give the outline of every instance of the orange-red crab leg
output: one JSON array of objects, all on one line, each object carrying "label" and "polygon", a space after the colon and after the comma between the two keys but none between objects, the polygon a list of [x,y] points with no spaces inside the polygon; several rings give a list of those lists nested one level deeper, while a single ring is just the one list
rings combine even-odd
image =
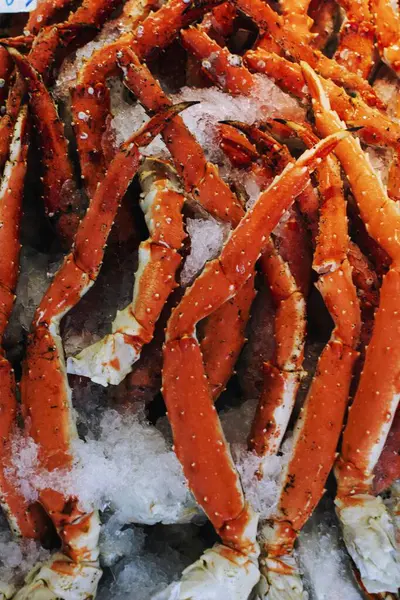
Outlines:
[{"label": "orange-red crab leg", "polygon": [[[232,121],[226,121],[220,125],[220,129],[222,138],[221,147],[234,165],[249,168],[261,190],[265,189],[271,182],[275,175],[279,174],[288,163],[294,161],[287,147],[277,142],[275,138],[254,126]],[[304,296],[308,296],[311,274],[311,246],[303,223],[295,208],[291,207],[277,228],[274,232],[274,242],[283,259],[289,266],[297,285]],[[297,198],[297,203],[306,222],[310,229],[314,230],[317,225],[318,215],[318,199],[310,183],[302,194]],[[246,135],[257,145],[257,149],[249,140]]]},{"label": "orange-red crab leg", "polygon": [[[178,171],[184,182],[186,191],[194,196],[209,213],[223,221],[232,223],[235,227],[243,215],[243,208],[227,184],[223,182],[215,165],[206,161],[202,148],[184,124],[181,118],[172,120],[169,126],[163,133],[164,140],[170,152]],[[171,102],[147,68],[141,64],[135,54],[129,49],[123,49],[118,59],[124,71],[124,82],[150,113],[164,106],[168,106]],[[186,160],[189,155],[191,157],[190,161]]]},{"label": "orange-red crab leg", "polygon": [[27,85],[30,99],[29,103],[42,144],[42,150],[43,180],[45,180],[45,194],[44,199],[46,212],[59,234],[62,241],[67,247],[71,246],[82,212],[82,199],[75,187],[73,169],[68,156],[68,146],[64,133],[64,127],[59,117],[54,103],[40,76],[27,59],[14,49],[8,49]]},{"label": "orange-red crab leg", "polygon": [[[237,474],[228,450],[206,380],[200,347],[195,336],[196,324],[217,309],[238,291],[252,275],[255,263],[269,236],[285,211],[307,184],[310,171],[314,169],[318,161],[328,154],[342,136],[347,134],[342,133],[318,144],[312,151],[307,151],[295,164],[289,164],[260,197],[228,239],[219,258],[207,263],[201,275],[187,291],[181,302],[174,310],[168,322],[164,349],[163,392],[173,433],[176,454],[181,462],[191,490],[218,532],[224,544],[211,551],[213,559],[209,562],[201,559],[199,564],[204,564],[202,576],[205,587],[224,564],[229,564],[233,574],[239,580],[241,593],[238,598],[246,598],[258,578],[253,569],[246,571],[243,567],[243,559],[247,565],[258,555],[255,543],[256,521],[253,512],[244,501]],[[200,579],[196,563],[186,576],[192,578],[192,584]],[[195,598],[203,597],[198,583]],[[192,402],[194,389],[196,392],[196,402]]]},{"label": "orange-red crab leg", "polygon": [[353,92],[358,92],[367,104],[383,109],[384,105],[368,82],[357,74],[349,71],[334,60],[328,58],[318,50],[311,47],[302,41],[301,32],[297,32],[296,27],[292,29],[285,19],[273,10],[268,3],[261,0],[235,0],[235,5],[256,22],[262,31],[268,31],[278,43],[298,61],[305,61],[318,71],[322,76]]},{"label": "orange-red crab leg", "polygon": [[377,42],[378,40],[378,48],[383,61],[400,77],[400,17],[389,0],[371,0],[371,9],[375,23]]},{"label": "orange-red crab leg", "polygon": [[76,357],[68,359],[67,368],[69,373],[89,377],[95,382],[106,386],[110,383],[116,385],[122,381],[131,370],[132,366],[139,358],[143,345],[149,343],[153,337],[155,325],[166,301],[173,290],[177,285],[175,276],[181,262],[179,251],[185,236],[181,213],[184,201],[175,171],[160,161],[148,160],[144,164],[139,175],[143,192],[140,202],[150,234],[149,239],[139,245],[139,264],[135,279],[132,302],[117,314],[112,325],[112,332],[79,353]]},{"label": "orange-red crab leg", "polygon": [[[101,267],[105,247],[119,204],[139,166],[140,160],[139,147],[148,144],[161,130],[170,116],[183,109],[185,105],[177,105],[156,116],[122,146],[111,163],[105,179],[99,186],[79,227],[73,248],[54,278],[35,313],[28,345],[21,383],[21,394],[27,432],[39,446],[39,460],[42,468],[51,471],[57,468],[70,468],[72,459],[70,444],[76,433],[71,407],[71,393],[68,384],[59,329],[61,318],[72,308],[94,283]],[[53,557],[39,569],[20,594],[21,598],[38,599],[43,597],[43,589],[48,588],[59,597],[64,595],[72,583],[78,597],[86,598],[94,596],[101,573],[98,563],[98,547],[99,525],[96,511],[90,513],[80,510],[78,498],[67,498],[56,490],[46,489],[40,493],[40,501],[52,519],[62,541],[64,554]]]},{"label": "orange-red crab leg", "polygon": [[66,8],[73,3],[73,0],[42,0],[34,11],[29,14],[28,20],[25,26],[25,31],[35,35],[37,35],[41,29],[52,21],[57,18],[57,13]]},{"label": "orange-red crab leg", "polygon": [[339,4],[345,10],[346,14],[340,30],[338,47],[334,55],[336,62],[344,67],[366,79],[369,77],[374,66],[375,60],[375,28],[372,22],[372,15],[370,11],[368,1],[364,0],[351,1],[347,0],[340,0]]},{"label": "orange-red crab leg", "polygon": [[[338,113],[339,117],[350,126],[362,128],[358,133],[366,143],[374,145],[398,148],[400,137],[400,125],[395,121],[390,119],[382,112],[365,104],[360,98],[352,98],[344,90],[328,79],[321,79],[322,83],[334,110]],[[308,92],[300,65],[288,61],[283,57],[260,50],[247,52],[244,58],[244,62],[251,71],[268,75],[285,91],[304,101],[308,100]]]},{"label": "orange-red crab leg", "polygon": [[11,437],[16,427],[17,408],[15,379],[12,367],[8,361],[2,348],[2,339],[14,302],[14,294],[18,275],[19,255],[20,248],[19,235],[24,176],[26,169],[26,161],[28,146],[26,127],[26,107],[24,107],[17,120],[10,148],[10,155],[5,167],[4,172],[0,185],[0,245],[3,250],[0,259],[0,417],[0,450],[1,458],[0,481],[0,497],[2,507],[9,520],[10,525],[15,534],[27,537],[38,537],[40,533],[37,528],[38,524],[35,520],[25,500],[6,477],[4,471],[10,463],[11,457]]},{"label": "orange-red crab leg", "polygon": [[210,393],[214,401],[223,392],[232,374],[233,367],[236,363],[244,343],[246,327],[249,319],[251,306],[256,294],[254,286],[254,273],[235,296],[226,302],[206,319],[202,328],[202,337],[200,343],[205,372],[207,376]]},{"label": "orange-red crab leg", "polygon": [[[326,480],[334,462],[348,397],[354,364],[358,356],[356,349],[361,328],[360,310],[355,286],[352,280],[352,271],[347,258],[348,239],[346,209],[338,163],[329,155],[318,171],[321,195],[323,199],[320,210],[320,225],[313,265],[319,276],[317,286],[334,321],[335,327],[328,343],[321,354],[315,375],[294,431],[294,443],[289,463],[284,474],[278,508],[278,514],[271,526],[268,522],[261,531],[262,548],[261,571],[270,585],[270,593],[297,586],[299,595],[302,588],[300,580],[296,582],[296,568],[290,555],[296,537],[322,496]],[[259,414],[266,431],[264,436],[269,442],[267,446],[276,450],[274,439],[268,440],[269,425],[274,423],[274,418],[266,422],[264,414]],[[270,413],[267,400],[265,412]],[[273,426],[271,435],[275,434]]]},{"label": "orange-red crab leg", "polygon": [[[311,268],[311,261],[307,261],[308,248],[304,248],[305,230],[296,226],[296,230],[300,235],[298,240],[295,235],[297,256],[289,251],[285,260],[278,254],[271,239],[261,257],[261,267],[270,287],[276,308],[274,323],[275,331],[275,352],[272,360],[264,365],[264,385],[258,408],[258,414],[268,405],[273,415],[267,422],[271,420],[271,427],[265,428],[265,422],[261,417],[255,419],[250,439],[250,448],[256,448],[261,454],[268,453],[275,454],[286,428],[294,403],[299,383],[303,358],[305,331],[305,303],[302,290],[308,291]],[[225,140],[236,141],[236,149],[246,147],[249,151],[249,142],[236,127],[248,133],[259,140],[265,163],[264,167],[256,169],[255,173],[262,188],[266,188],[273,178],[272,174],[281,172],[292,159],[276,141],[254,127],[235,123],[235,127],[225,124]],[[285,251],[290,244],[291,238],[287,234],[290,229],[286,229],[287,221],[285,216],[285,224],[279,225],[274,234],[275,244]],[[299,263],[299,254],[306,265],[304,272]],[[289,219],[295,222],[295,214],[292,207]],[[251,155],[254,161],[254,154],[259,155],[254,146]],[[266,437],[271,443],[267,449]],[[241,137],[247,141],[245,147]],[[276,425],[272,433],[272,422]],[[278,420],[273,419],[275,412]]]},{"label": "orange-red crab leg", "polygon": [[[350,137],[336,148],[336,152],[348,179],[362,218],[370,235],[386,250],[392,259],[392,266],[384,278],[380,293],[380,304],[375,316],[373,335],[367,351],[363,370],[344,433],[341,453],[336,470],[338,489],[336,503],[347,547],[357,566],[366,589],[370,592],[396,591],[400,584],[400,564],[394,539],[393,528],[381,499],[371,495],[373,471],[382,451],[397,409],[400,396],[398,386],[400,357],[398,340],[400,333],[400,318],[397,304],[400,292],[400,247],[398,233],[400,226],[400,214],[397,204],[389,199],[379,179],[366,159],[358,141]],[[340,129],[341,123],[336,113],[331,110],[328,98],[319,79],[312,70],[304,63],[303,72],[312,95],[316,125],[321,134],[326,135]]]},{"label": "orange-red crab leg", "polygon": [[273,244],[270,240],[261,258],[261,267],[269,283],[272,296],[276,305],[275,324],[275,339],[276,345],[273,359],[263,364],[264,374],[263,388],[254,419],[249,439],[249,447],[261,456],[274,455],[278,450],[287,427],[291,415],[302,374],[302,366],[304,355],[304,342],[306,330],[305,313],[306,309],[304,297],[298,288],[288,266],[275,249]]}]

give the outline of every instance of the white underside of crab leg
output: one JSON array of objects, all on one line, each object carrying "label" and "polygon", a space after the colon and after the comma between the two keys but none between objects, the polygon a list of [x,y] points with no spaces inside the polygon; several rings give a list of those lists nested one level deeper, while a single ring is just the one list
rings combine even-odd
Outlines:
[{"label": "white underside of crab leg", "polygon": [[259,580],[259,573],[257,560],[234,551],[221,544],[216,544],[213,548],[206,550],[198,560],[183,571],[180,582],[172,585],[162,593],[153,596],[152,600],[219,600],[223,598],[227,600],[248,600],[250,593]]},{"label": "white underside of crab leg", "polygon": [[68,557],[63,554],[55,554],[51,559],[30,573],[26,580],[26,585],[14,595],[14,600],[87,600],[94,598],[102,572],[96,563],[73,563]]},{"label": "white underside of crab leg", "polygon": [[371,593],[386,592],[396,592],[400,586],[400,561],[399,548],[396,542],[394,525],[381,498],[365,494],[360,494],[352,497],[354,504],[344,504],[338,498],[336,502],[338,515],[342,524],[344,540],[348,551],[357,566],[367,591]]}]

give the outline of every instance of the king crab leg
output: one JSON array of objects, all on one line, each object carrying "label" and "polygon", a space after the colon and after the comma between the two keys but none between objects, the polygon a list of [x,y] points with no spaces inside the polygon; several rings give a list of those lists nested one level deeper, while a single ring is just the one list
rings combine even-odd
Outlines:
[{"label": "king crab leg", "polygon": [[[94,283],[100,269],[107,239],[120,202],[139,165],[140,159],[139,147],[148,144],[160,131],[170,116],[183,109],[186,105],[177,105],[156,116],[122,146],[110,166],[104,181],[99,186],[87,212],[80,224],[74,246],[56,275],[36,311],[29,340],[21,384],[21,394],[27,435],[31,436],[39,447],[39,459],[41,468],[50,471],[59,468],[70,469],[72,460],[70,444],[76,433],[71,407],[71,392],[68,385],[59,328],[61,318],[72,308]],[[58,553],[29,576],[26,585],[14,597],[19,600],[34,600],[45,597],[51,599],[64,597],[73,590],[74,598],[84,599],[94,596],[101,573],[98,563],[98,539],[100,526],[96,512],[86,512],[79,508],[79,499],[65,497],[61,492],[47,488],[40,493],[39,500],[51,518],[62,541],[62,553]]]},{"label": "king crab leg", "polygon": [[8,49],[27,85],[29,96],[29,103],[42,144],[42,155],[44,195],[45,208],[47,213],[59,234],[61,240],[66,247],[71,247],[82,212],[82,200],[78,192],[74,187],[74,175],[73,168],[68,156],[68,146],[64,134],[64,127],[51,96],[38,73],[32,66],[28,59],[13,48]]},{"label": "king crab leg", "polygon": [[[382,283],[379,307],[375,315],[375,322],[371,341],[366,351],[366,357],[358,388],[349,415],[343,438],[342,448],[335,472],[338,484],[336,503],[338,515],[342,523],[345,542],[368,592],[396,592],[400,584],[400,563],[392,524],[381,498],[373,496],[373,471],[381,454],[397,409],[399,399],[398,386],[398,370],[399,360],[397,339],[400,325],[396,302],[400,291],[400,270],[398,264],[400,253],[397,231],[400,225],[400,217],[397,204],[389,199],[381,183],[366,158],[358,142],[352,137],[336,147],[336,152],[348,179],[362,218],[366,224],[369,233],[386,251],[392,259],[392,264]],[[303,64],[303,72],[312,96],[317,129],[323,136],[339,130],[342,124],[331,107],[319,79],[309,67]]]},{"label": "king crab leg", "polygon": [[[164,133],[164,138],[170,149],[175,162],[179,167],[188,192],[194,192],[203,206],[217,216],[236,224],[238,219],[244,212],[230,188],[221,179],[215,166],[206,162],[203,151],[191,133],[187,130],[180,117],[174,119]],[[208,359],[208,371],[210,378],[210,385],[214,386],[215,394],[219,394],[225,386],[244,340],[243,331],[243,317],[250,310],[251,297],[250,285],[217,314],[211,316],[206,326],[204,344],[212,353],[206,352]],[[88,376],[104,385],[108,383],[118,383],[126,376],[135,360],[139,357],[139,353],[132,350],[128,353],[122,366],[121,357],[114,363],[115,356],[128,346],[119,344],[119,352],[114,344],[114,335],[86,349],[73,359],[69,359],[68,366],[70,372]],[[128,47],[118,52],[118,59],[125,73],[125,78],[130,87],[147,109],[153,111],[169,105],[170,101],[146,67],[140,63],[136,56]],[[229,360],[221,360],[226,346],[219,344],[217,347],[209,344],[221,326],[227,327],[229,323],[232,335],[229,341],[234,344],[230,349]],[[192,163],[189,167],[185,161],[188,155],[192,155]],[[122,336],[123,332],[115,325],[115,335]],[[99,361],[98,353],[108,355]],[[150,340],[143,338],[140,346]],[[242,318],[236,318],[239,310]],[[114,350],[111,352],[111,339]]]},{"label": "king crab leg", "polygon": [[[325,482],[333,464],[347,403],[354,364],[358,356],[356,351],[361,327],[360,312],[356,289],[352,279],[352,271],[347,257],[349,242],[347,229],[346,208],[339,168],[336,160],[329,155],[317,170],[322,201],[320,208],[319,233],[316,240],[313,268],[319,275],[317,286],[334,321],[335,328],[319,359],[316,374],[312,382],[304,405],[294,430],[294,444],[289,462],[284,473],[277,515],[270,522],[264,523],[260,534],[261,548],[261,571],[268,584],[270,598],[277,594],[281,598],[303,598],[303,588],[294,560],[291,554],[296,537],[323,494]],[[256,414],[253,429],[264,427],[267,446],[254,447],[261,454],[271,446],[276,451],[275,440],[268,437],[271,411],[275,408],[273,401],[267,398]],[[303,132],[302,139],[312,146],[316,137],[309,131]]]},{"label": "king crab leg", "polygon": [[[287,427],[294,405],[301,378],[304,353],[305,325],[305,301],[302,289],[308,291],[309,274],[304,278],[300,276],[302,272],[296,267],[302,252],[298,250],[304,242],[304,230],[300,236],[299,245],[295,245],[297,257],[289,254],[289,260],[283,258],[276,249],[275,239],[270,238],[260,259],[261,268],[268,283],[276,309],[274,321],[275,337],[275,351],[272,359],[263,364],[264,377],[262,390],[249,439],[249,447],[261,455],[274,455],[278,450]],[[271,181],[273,172],[279,174],[285,166],[293,161],[289,153],[274,139],[258,131],[256,127],[234,122],[235,127],[248,133],[252,137],[263,141],[263,158],[271,163],[271,169],[267,165],[259,166],[254,162],[255,147],[250,155],[251,165],[263,189]],[[240,137],[233,138],[231,133],[230,138],[231,145],[235,138],[235,158],[239,149],[244,147]],[[279,225],[277,229],[277,237],[285,242],[285,230]],[[228,136],[228,131],[225,131],[225,146]]]},{"label": "king crab leg", "polygon": [[[269,236],[285,211],[307,184],[310,171],[316,167],[317,161],[327,155],[345,133],[318,144],[312,151],[308,151],[295,163],[289,164],[260,197],[231,235],[218,258],[208,263],[200,276],[188,290],[179,305],[175,308],[167,325],[163,372],[163,392],[173,433],[175,450],[193,493],[221,537],[223,545],[217,545],[184,573],[181,585],[196,598],[200,599],[210,583],[226,591],[226,585],[236,584],[236,597],[245,599],[258,579],[258,570],[254,563],[259,553],[255,541],[257,518],[244,500],[237,475],[217,416],[206,380],[201,352],[195,333],[196,324],[235,295],[253,273],[255,263]],[[196,389],[196,403],[192,402],[192,389]],[[202,443],[205,438],[208,442],[207,447]],[[230,578],[225,576],[229,568]]]},{"label": "king crab leg", "polygon": [[140,202],[150,234],[149,239],[139,245],[139,263],[134,285],[132,302],[117,315],[112,325],[112,333],[86,348],[75,357],[70,357],[67,362],[68,373],[89,377],[96,383],[106,386],[110,383],[116,386],[131,370],[133,363],[138,360],[143,345],[149,343],[153,336],[155,324],[167,299],[173,290],[177,286],[175,276],[181,262],[180,250],[185,235],[183,229],[181,212],[185,198],[179,188],[177,176],[173,169],[156,161],[146,161],[140,172],[140,180],[143,192]]}]

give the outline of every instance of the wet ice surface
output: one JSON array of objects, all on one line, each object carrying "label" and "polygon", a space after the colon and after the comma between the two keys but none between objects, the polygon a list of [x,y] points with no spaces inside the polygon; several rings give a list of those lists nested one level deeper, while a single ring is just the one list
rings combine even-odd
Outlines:
[{"label": "wet ice surface", "polygon": [[311,600],[364,600],[359,590],[351,569],[350,559],[340,539],[340,530],[331,505],[328,510],[323,499],[320,507],[316,509],[315,513],[305,526],[299,537],[298,554],[305,577],[305,581],[310,593]]}]

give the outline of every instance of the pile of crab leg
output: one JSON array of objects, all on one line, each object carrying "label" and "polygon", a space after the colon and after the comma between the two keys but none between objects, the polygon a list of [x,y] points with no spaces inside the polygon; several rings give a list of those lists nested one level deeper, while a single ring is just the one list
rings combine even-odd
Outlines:
[{"label": "pile of crab leg", "polygon": [[[175,450],[189,489],[220,539],[183,573],[167,598],[201,600],[217,599],[304,600],[307,596],[295,552],[298,535],[322,497],[332,469],[336,479],[335,504],[344,542],[361,589],[370,598],[393,598],[400,588],[399,519],[399,391],[400,279],[398,230],[400,226],[400,145],[399,102],[381,94],[388,80],[393,94],[398,93],[400,16],[390,0],[311,0],[282,0],[278,10],[265,0],[168,0],[161,5],[153,0],[85,0],[78,6],[70,0],[42,0],[26,21],[24,34],[0,39],[0,102],[3,112],[0,122],[0,243],[5,250],[0,261],[0,503],[15,535],[44,541],[51,527],[59,537],[61,549],[33,569],[20,590],[0,582],[0,599],[35,600],[95,598],[102,573],[99,550],[100,520],[96,505],[89,508],[55,484],[39,490],[36,503],[29,502],[12,479],[14,437],[32,438],[38,449],[38,470],[49,473],[74,470],[73,441],[78,437],[67,373],[90,378],[96,385],[119,385],[140,361],[143,348],[155,338],[163,362],[157,368]],[[258,518],[223,432],[216,405],[219,396],[225,402],[244,343],[260,276],[271,294],[266,331],[275,333],[260,373],[261,386],[246,448],[259,465],[254,477],[263,480],[269,459],[278,457],[285,439],[293,435],[286,464],[282,465],[275,508],[268,518]],[[112,227],[119,231],[118,208],[137,173],[142,192],[138,203],[148,232],[137,248],[138,262],[131,303],[117,312],[109,334],[65,360],[60,325],[63,318],[97,281]],[[3,341],[12,310],[18,274],[20,224],[29,144],[34,131],[40,147],[40,186],[46,216],[67,255],[37,308],[27,340],[19,390]],[[227,98],[260,99],[260,78],[267,78],[309,110],[303,122],[260,115],[258,122],[220,121],[217,136],[224,158],[212,163],[181,111],[202,102],[175,102],[166,84],[152,73],[155,64],[178,41],[186,53],[185,78],[192,89],[216,85]],[[206,214],[230,229],[217,257],[208,261],[186,290],[178,283],[188,241],[185,229],[186,214]],[[313,282],[332,322],[304,400],[297,405],[302,378]],[[115,140],[109,80],[117,76],[147,114],[148,121],[119,147]],[[63,124],[51,91],[61,62],[75,52],[78,69],[70,88],[72,132]],[[390,156],[386,187],[367,156],[368,145]],[[160,135],[167,149],[160,155],[143,157],[140,151]],[[261,191],[251,200],[236,182],[249,179]],[[79,63],[78,50],[93,42],[90,55]]]}]

